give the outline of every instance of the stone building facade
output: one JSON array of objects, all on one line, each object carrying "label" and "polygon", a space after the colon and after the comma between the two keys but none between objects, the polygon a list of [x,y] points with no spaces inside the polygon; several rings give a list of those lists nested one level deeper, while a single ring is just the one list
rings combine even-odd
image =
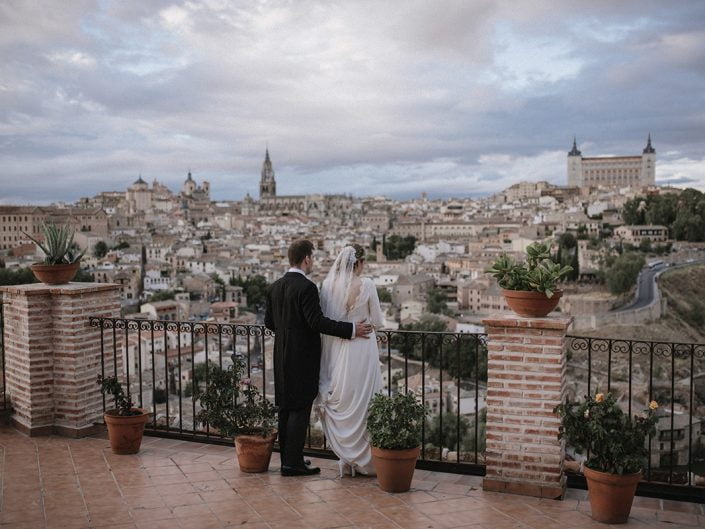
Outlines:
[{"label": "stone building facade", "polygon": [[573,146],[567,157],[567,166],[568,186],[584,188],[589,187],[624,187],[641,188],[655,185],[655,172],[656,152],[651,143],[650,134],[646,145],[641,155],[594,157],[583,157],[574,139]]}]

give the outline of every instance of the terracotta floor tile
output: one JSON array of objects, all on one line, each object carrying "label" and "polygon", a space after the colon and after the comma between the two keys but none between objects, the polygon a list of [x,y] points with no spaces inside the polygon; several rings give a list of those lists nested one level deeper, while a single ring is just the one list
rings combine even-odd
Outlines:
[{"label": "terracotta floor tile", "polygon": [[177,494],[184,494],[196,492],[196,491],[190,483],[182,483],[178,484],[162,485],[154,488],[163,496]]},{"label": "terracotta floor tile", "polygon": [[144,496],[142,495],[127,495],[123,497],[126,504],[132,509],[145,508],[154,508],[163,507],[166,505],[161,496],[157,495]]},{"label": "terracotta floor tile", "polygon": [[173,519],[174,517],[171,509],[166,507],[158,507],[156,508],[132,509],[131,512],[132,516],[136,522],[157,521],[155,520]]},{"label": "terracotta floor tile", "polygon": [[223,479],[218,477],[218,478],[212,480],[204,481],[192,481],[191,484],[197,492],[212,492],[218,490],[232,490],[232,486],[227,482]]},{"label": "terracotta floor tile", "polygon": [[220,490],[209,492],[202,492],[198,493],[204,502],[209,504],[212,503],[224,501],[240,500],[243,497],[233,490],[230,489],[226,490]]},{"label": "terracotta floor tile", "polygon": [[697,515],[683,512],[665,511],[657,513],[657,518],[659,522],[664,522],[674,524],[697,526],[699,525],[699,520]]},{"label": "terracotta floor tile", "polygon": [[215,515],[223,524],[228,526],[243,525],[249,523],[263,523],[264,521],[261,516],[248,506],[242,506],[236,509],[224,510],[214,510]]},{"label": "terracotta floor tile", "polygon": [[224,523],[212,514],[180,518],[178,521],[180,528],[187,529],[216,529],[224,527]]},{"label": "terracotta floor tile", "polygon": [[0,524],[8,524],[20,522],[35,521],[44,521],[44,512],[40,509],[31,509],[29,510],[24,510],[4,511],[0,512]]},{"label": "terracotta floor tile", "polygon": [[179,494],[164,496],[161,498],[164,504],[168,507],[174,507],[190,505],[194,505],[203,504],[204,501],[199,494],[195,493],[189,493],[187,494]]}]

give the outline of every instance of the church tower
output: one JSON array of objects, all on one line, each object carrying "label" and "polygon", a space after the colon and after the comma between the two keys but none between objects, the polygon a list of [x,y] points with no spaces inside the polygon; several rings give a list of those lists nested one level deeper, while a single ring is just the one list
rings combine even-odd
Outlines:
[{"label": "church tower", "polygon": [[574,137],[573,145],[571,151],[568,152],[567,163],[568,187],[581,187],[583,183],[582,166],[582,156],[581,152],[577,147],[576,138]]},{"label": "church tower", "polygon": [[271,198],[276,197],[276,185],[275,176],[267,147],[264,163],[263,164],[261,173],[260,190],[260,198]]},{"label": "church tower", "polygon": [[642,186],[651,186],[655,185],[655,172],[656,152],[651,143],[651,138],[649,133],[646,146],[643,150],[642,158],[641,179]]}]

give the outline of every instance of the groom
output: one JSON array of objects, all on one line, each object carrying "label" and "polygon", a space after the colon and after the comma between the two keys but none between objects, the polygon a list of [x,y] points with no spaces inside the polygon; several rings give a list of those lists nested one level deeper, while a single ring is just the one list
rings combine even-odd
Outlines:
[{"label": "groom", "polygon": [[372,325],[362,322],[355,323],[334,321],[327,318],[322,314],[318,290],[315,284],[305,277],[313,271],[313,244],[308,240],[297,240],[289,246],[288,255],[291,268],[284,276],[272,284],[267,295],[265,326],[275,333],[274,353],[275,401],[279,409],[279,441],[282,466],[281,471],[283,476],[296,476],[318,474],[321,468],[311,468],[304,462],[303,451],[312,405],[318,391],[321,351],[320,333],[346,339],[358,337],[367,338],[372,331]]}]

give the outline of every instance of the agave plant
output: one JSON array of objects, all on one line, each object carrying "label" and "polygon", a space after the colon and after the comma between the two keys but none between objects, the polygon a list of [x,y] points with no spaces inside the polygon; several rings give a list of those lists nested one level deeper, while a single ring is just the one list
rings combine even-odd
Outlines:
[{"label": "agave plant", "polygon": [[553,296],[559,280],[572,271],[572,267],[568,266],[562,267],[550,259],[550,241],[533,243],[526,248],[527,257],[526,262],[520,263],[506,255],[499,256],[490,268],[484,271],[497,279],[500,287],[507,290],[543,292],[549,299]]},{"label": "agave plant", "polygon": [[24,231],[25,235],[38,245],[45,255],[44,263],[52,265],[61,264],[71,264],[81,259],[85,252],[78,252],[74,240],[74,229],[69,225],[57,226],[52,223],[45,223],[42,225],[43,241],[41,242]]}]

